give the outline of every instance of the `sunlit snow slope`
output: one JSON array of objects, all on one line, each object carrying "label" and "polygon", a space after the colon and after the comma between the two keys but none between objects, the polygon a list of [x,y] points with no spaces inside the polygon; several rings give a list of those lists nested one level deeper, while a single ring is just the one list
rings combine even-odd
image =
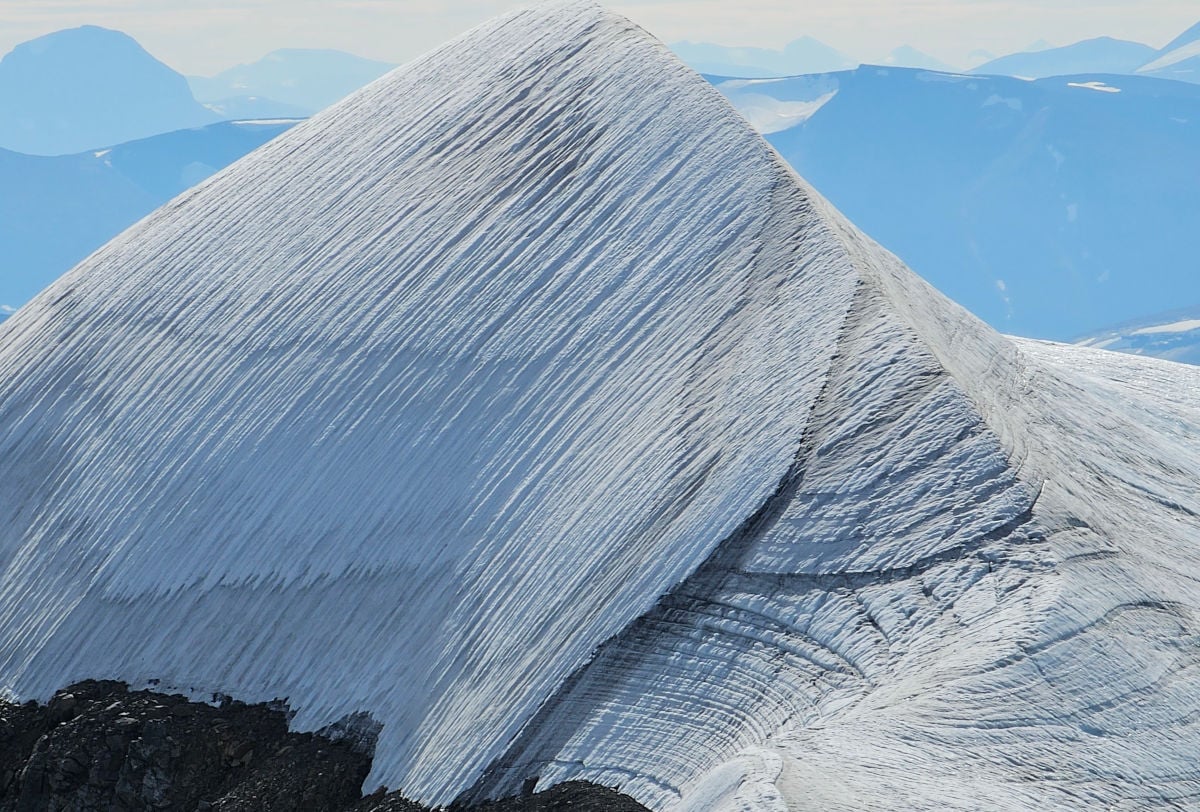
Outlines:
[{"label": "sunlit snow slope", "polygon": [[17,697],[43,697],[74,678],[110,677],[253,699],[288,698],[305,729],[366,709],[384,724],[371,778],[429,802],[498,795],[578,777],[618,786],[656,809],[859,809],[1075,806],[1196,802],[1200,740],[1194,580],[1200,549],[1197,372],[1083,350],[1008,342],[948,302],[855,230],[804,185],[713,89],[630,22],[585,3],[503,17],[392,74],[195,188],[108,245],[0,326],[0,684]]}]

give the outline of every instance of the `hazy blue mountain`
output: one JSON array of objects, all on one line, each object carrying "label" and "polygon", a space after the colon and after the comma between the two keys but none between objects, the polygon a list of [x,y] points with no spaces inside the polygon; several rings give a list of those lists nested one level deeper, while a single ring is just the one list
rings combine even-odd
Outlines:
[{"label": "hazy blue mountain", "polygon": [[864,67],[852,72],[757,83],[722,82],[717,85],[759,124],[777,124],[768,138],[793,166],[859,226],[946,293],[1003,331],[1060,340],[1200,298],[1200,193],[1200,86],[1135,76],[1080,76],[1028,81],[1004,77],[963,77],[905,69]]},{"label": "hazy blue mountain", "polygon": [[752,78],[788,76],[836,71],[856,67],[858,61],[809,36],[804,36],[787,44],[783,50],[775,50],[751,47],[733,47],[707,43],[678,42],[670,46],[680,58],[699,72],[712,75]]},{"label": "hazy blue mountain", "polygon": [[1165,46],[1149,61],[1139,68],[1139,73],[1156,77],[1196,83],[1200,83],[1200,23],[1197,23]]},{"label": "hazy blue mountain", "polygon": [[1081,345],[1161,358],[1180,362],[1200,365],[1200,305],[1157,314],[1095,331],[1075,340]]},{"label": "hazy blue mountain", "polygon": [[174,132],[105,149],[67,156],[31,156],[0,149],[0,246],[0,315],[4,315],[3,306],[18,306],[101,245],[168,200],[287,129],[291,124],[221,123],[202,128]]},{"label": "hazy blue mountain", "polygon": [[954,73],[957,69],[930,55],[908,45],[904,45],[892,50],[883,63],[890,66],[916,68]]},{"label": "hazy blue mountain", "polygon": [[293,109],[311,114],[335,102],[393,69],[395,65],[373,60],[334,50],[308,49],[285,49],[272,52],[256,62],[236,66],[213,77],[189,77],[188,81],[196,98],[203,102],[221,104],[233,97],[253,96],[289,105]]},{"label": "hazy blue mountain", "polygon": [[148,54],[135,40],[122,33],[91,25],[50,34],[17,46],[0,61],[0,148],[38,155],[58,155],[126,141],[183,128],[204,125],[218,120],[218,116],[195,101],[184,77]]},{"label": "hazy blue mountain", "polygon": [[1156,54],[1155,49],[1141,43],[1104,37],[1080,41],[1070,45],[1033,52],[1024,52],[1001,57],[974,68],[971,72],[978,74],[1014,76],[1036,78],[1093,73],[1124,74],[1134,72]]}]

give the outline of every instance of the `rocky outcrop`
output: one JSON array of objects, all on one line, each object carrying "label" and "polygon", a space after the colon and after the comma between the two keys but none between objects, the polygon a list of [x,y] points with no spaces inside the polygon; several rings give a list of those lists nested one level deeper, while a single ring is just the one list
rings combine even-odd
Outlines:
[{"label": "rocky outcrop", "polygon": [[[371,765],[371,751],[378,728],[365,713],[316,734],[288,732],[289,711],[284,703],[250,705],[217,695],[213,704],[190,702],[184,696],[130,690],[122,682],[86,681],[60,691],[45,705],[0,703],[0,812],[34,812],[38,810],[174,810],[185,812],[249,812],[253,810],[296,810],[360,812],[423,812],[426,808],[382,788],[364,798],[359,791]],[[500,801],[477,808],[483,812],[550,812],[557,809],[633,812],[644,808],[617,792],[574,782],[557,786],[547,793]]]}]

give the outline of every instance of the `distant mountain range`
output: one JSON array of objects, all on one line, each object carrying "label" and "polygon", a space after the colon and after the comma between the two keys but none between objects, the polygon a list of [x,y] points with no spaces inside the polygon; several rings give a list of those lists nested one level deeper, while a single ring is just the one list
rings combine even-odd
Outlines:
[{"label": "distant mountain range", "polygon": [[984,63],[970,72],[977,74],[1000,75],[1034,78],[1091,73],[1130,74],[1155,57],[1156,50],[1141,43],[1104,37],[1079,42],[1066,46],[1013,54]]},{"label": "distant mountain range", "polygon": [[947,294],[1001,330],[1022,335],[1061,339],[1200,298],[1195,258],[1200,253],[1200,86],[1133,76],[1085,76],[1026,81],[1004,77],[968,77],[904,69],[865,67],[850,72],[779,80],[715,81],[793,166],[859,226]]},{"label": "distant mountain range", "polygon": [[[314,49],[283,49],[209,77],[185,77],[146,52],[135,40],[119,32],[89,25],[50,34],[17,46],[0,63],[0,148],[36,155],[70,154],[223,120],[307,117],[388,72],[394,65],[337,51]],[[1139,43],[1105,37],[1056,48],[1039,42],[1023,53],[988,60],[985,52],[973,51],[970,62],[985,60],[973,73],[1039,77],[1088,73],[1138,74],[1200,83],[1200,27],[1199,23],[1158,51]],[[675,52],[700,72],[717,76],[758,78],[834,72],[857,67],[858,60],[806,35],[779,50],[685,42],[674,44]],[[885,65],[951,72],[956,68],[908,45],[896,48],[882,61]]]},{"label": "distant mountain range", "polygon": [[304,115],[311,115],[392,70],[396,65],[362,58],[335,50],[285,49],[272,52],[256,62],[236,66],[213,77],[189,77],[188,81],[197,99],[211,106],[226,107],[236,103],[229,100],[252,97],[286,105],[288,110]]},{"label": "distant mountain range", "polygon": [[[782,51],[752,47],[733,47],[709,43],[678,42],[670,46],[675,53],[697,71],[707,75],[743,78],[773,78],[840,71],[857,67],[859,61],[808,35],[790,42]],[[955,69],[936,58],[905,44],[892,50],[884,62],[888,65],[950,71]]]},{"label": "distant mountain range", "polygon": [[196,102],[184,77],[147,53],[135,40],[122,33],[93,26],[87,26],[53,33],[19,45],[0,61],[0,148],[38,155],[58,155],[127,141],[177,129],[204,125],[220,120],[217,114]]},{"label": "distant mountain range", "polygon": [[928,54],[906,45],[892,50],[883,63],[889,66],[916,68],[947,72],[953,72],[957,69]]},{"label": "distant mountain range", "polygon": [[394,66],[336,51],[295,49],[276,51],[253,63],[238,66],[213,77],[185,77],[145,51],[134,39],[120,32],[92,25],[56,32],[19,45],[0,61],[0,149],[41,156],[67,155],[225,120],[307,117],[391,70]]},{"label": "distant mountain range", "polygon": [[732,47],[710,43],[677,42],[670,47],[678,56],[699,72],[712,75],[759,78],[830,72],[857,67],[858,61],[811,37],[804,36],[790,42],[781,51],[752,47]]},{"label": "distant mountain range", "polygon": [[1075,341],[1080,345],[1163,358],[1180,362],[1200,365],[1200,306],[1154,315],[1096,331]]},{"label": "distant mountain range", "polygon": [[107,149],[66,156],[42,157],[0,150],[0,246],[0,318],[7,315],[6,308],[21,304],[104,243],[164,203],[289,128],[290,122],[222,123],[161,135]]},{"label": "distant mountain range", "polygon": [[1032,78],[1089,73],[1135,74],[1200,84],[1200,22],[1157,51],[1146,44],[1107,37],[1091,39],[1060,47],[1032,47],[1023,52],[1002,57],[976,67],[972,73],[1005,75]]},{"label": "distant mountain range", "polygon": [[[1032,78],[1086,74],[1137,74],[1200,83],[1200,26],[1200,22],[1159,50],[1138,42],[1107,37],[1094,38],[1059,47],[1040,39],[1021,52],[998,57],[981,50],[972,51],[968,58],[971,73]],[[709,43],[680,42],[671,46],[678,56],[698,71],[707,75],[736,78],[775,78],[817,73],[829,73],[856,67],[860,62],[811,37],[803,37],[792,42],[781,51],[750,47],[733,47]],[[954,72],[959,69],[905,44],[893,50],[879,63],[888,66]]]}]

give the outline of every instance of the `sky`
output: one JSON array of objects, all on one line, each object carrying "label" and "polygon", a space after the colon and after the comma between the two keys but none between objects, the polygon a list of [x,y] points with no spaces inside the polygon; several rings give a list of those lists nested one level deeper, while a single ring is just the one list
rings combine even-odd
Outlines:
[{"label": "sky", "polygon": [[[813,0],[608,0],[608,4],[667,42],[687,40],[777,48],[802,35],[813,36],[862,61],[879,61],[893,48],[906,43],[953,65],[964,65],[970,52],[981,48],[999,55],[1020,50],[1040,39],[1060,45],[1100,35],[1131,39],[1160,47],[1200,19],[1198,0]],[[133,36],[156,57],[186,74],[210,75],[281,47],[332,48],[402,64],[495,14],[529,4],[499,0],[43,0],[0,0],[0,54],[18,43],[57,30],[89,23],[119,29]]]}]

